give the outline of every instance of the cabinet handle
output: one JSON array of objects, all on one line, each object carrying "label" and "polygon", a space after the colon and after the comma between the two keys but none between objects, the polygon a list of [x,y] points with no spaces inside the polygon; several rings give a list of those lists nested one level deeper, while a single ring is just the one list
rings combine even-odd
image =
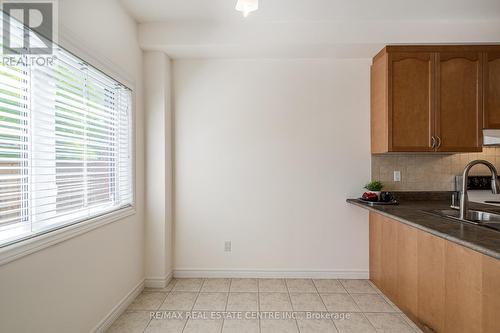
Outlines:
[{"label": "cabinet handle", "polygon": [[436,148],[436,139],[433,135],[431,138],[431,147],[432,149]]},{"label": "cabinet handle", "polygon": [[435,148],[439,149],[441,146],[442,141],[440,137],[438,135],[437,140],[437,147]]}]

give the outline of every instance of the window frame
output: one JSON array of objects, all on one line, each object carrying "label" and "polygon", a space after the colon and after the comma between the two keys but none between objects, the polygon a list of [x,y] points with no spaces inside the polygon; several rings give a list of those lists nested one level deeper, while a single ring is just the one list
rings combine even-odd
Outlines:
[{"label": "window frame", "polygon": [[60,27],[59,38],[57,43],[59,46],[101,72],[120,83],[131,91],[130,142],[131,158],[130,156],[131,174],[132,201],[129,206],[118,208],[92,217],[79,219],[69,223],[43,231],[37,234],[15,240],[0,247],[0,266],[23,257],[72,238],[102,227],[110,223],[125,219],[136,214],[136,123],[136,94],[135,85],[131,75],[99,53],[90,48],[78,38],[71,34],[64,27]]}]

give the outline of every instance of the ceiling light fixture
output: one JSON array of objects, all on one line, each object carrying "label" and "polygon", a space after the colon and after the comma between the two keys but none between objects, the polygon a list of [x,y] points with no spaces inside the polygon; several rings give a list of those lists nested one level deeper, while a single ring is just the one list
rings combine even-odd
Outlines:
[{"label": "ceiling light fixture", "polygon": [[246,17],[252,12],[257,10],[258,8],[258,0],[238,0],[235,9],[238,11],[243,12],[244,17]]}]

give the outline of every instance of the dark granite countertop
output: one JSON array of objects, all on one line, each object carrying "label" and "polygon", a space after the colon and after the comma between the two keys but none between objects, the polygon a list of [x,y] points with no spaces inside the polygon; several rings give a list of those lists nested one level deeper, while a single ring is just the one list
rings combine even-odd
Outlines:
[{"label": "dark granite countertop", "polygon": [[[347,199],[348,203],[376,212],[400,222],[432,234],[436,236],[461,245],[486,255],[500,260],[500,232],[486,228],[456,221],[424,212],[425,210],[442,209],[449,209],[450,200],[444,200],[438,196],[427,200],[408,200],[400,199],[400,205],[371,206],[358,199]],[[469,207],[479,209],[494,209],[499,212],[499,207],[475,203],[471,202]]]}]

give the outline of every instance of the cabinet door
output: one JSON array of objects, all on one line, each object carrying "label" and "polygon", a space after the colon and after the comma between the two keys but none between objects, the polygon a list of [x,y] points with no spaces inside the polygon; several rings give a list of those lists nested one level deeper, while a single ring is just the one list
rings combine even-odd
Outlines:
[{"label": "cabinet door", "polygon": [[432,75],[434,64],[434,57],[432,53],[391,53],[389,57],[389,67],[388,94],[389,112],[388,116],[389,126],[389,143],[390,151],[399,152],[408,152],[417,151],[421,152],[432,151],[433,113],[433,82]]},{"label": "cabinet door", "polygon": [[431,235],[425,232],[418,232],[417,241],[418,281],[417,279],[418,301],[418,307],[417,309],[419,321],[436,332],[444,332],[445,304],[445,240]]},{"label": "cabinet door", "polygon": [[444,332],[455,333],[481,332],[481,299],[482,277],[482,261],[481,254],[451,242],[446,242],[445,249],[445,327]]},{"label": "cabinet door", "polygon": [[495,52],[489,52],[485,54],[484,61],[484,128],[491,129],[500,129],[500,51]]},{"label": "cabinet door", "polygon": [[500,304],[500,260],[483,255],[482,256],[482,264],[483,268],[482,281],[482,329],[483,333],[496,333],[500,332],[500,318],[499,314]]},{"label": "cabinet door", "polygon": [[438,151],[455,152],[465,151],[470,152],[482,150],[482,67],[481,54],[477,52],[455,52],[451,53],[439,53],[436,72],[437,90],[436,99],[437,105],[435,134],[440,139]]},{"label": "cabinet door", "polygon": [[381,258],[382,228],[382,224],[383,216],[372,212],[370,212],[369,219],[369,258],[370,280],[381,290],[382,271],[381,273]]},{"label": "cabinet door", "polygon": [[385,217],[382,224],[381,260],[381,269],[382,275],[381,284],[382,290],[387,297],[396,300],[397,298],[397,290],[398,286],[397,273],[397,231],[399,222],[393,220]]},{"label": "cabinet door", "polygon": [[398,286],[396,302],[400,309],[413,319],[417,318],[417,242],[418,230],[409,226],[399,223],[398,222],[397,249],[397,286]]}]

